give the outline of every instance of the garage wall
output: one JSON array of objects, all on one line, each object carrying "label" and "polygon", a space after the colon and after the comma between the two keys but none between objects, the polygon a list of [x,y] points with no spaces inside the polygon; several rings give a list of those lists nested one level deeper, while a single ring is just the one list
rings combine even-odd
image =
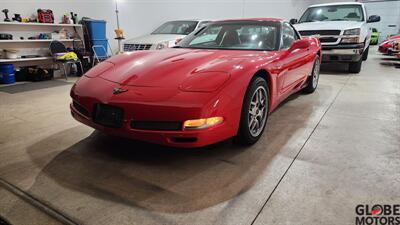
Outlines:
[{"label": "garage wall", "polygon": [[[308,1],[290,0],[122,0],[119,4],[121,26],[125,31],[126,37],[133,37],[150,32],[166,20],[170,20],[196,18],[215,19],[250,17],[277,17],[287,19],[294,18],[298,18],[303,11],[308,5]],[[97,19],[103,19],[107,21],[107,35],[113,48],[116,48],[117,42],[113,40],[114,36],[113,30],[116,28],[115,10],[114,0],[9,0],[1,0],[1,8],[8,8],[11,13],[19,13],[24,16],[28,16],[35,12],[38,8],[47,8],[52,9],[55,14],[56,21],[60,21],[63,14],[72,11],[78,13],[79,17],[85,16]]]},{"label": "garage wall", "polygon": [[365,3],[369,15],[377,15],[381,16],[381,21],[378,23],[371,24],[371,27],[377,28],[380,33],[380,37],[379,40],[381,41],[389,35],[397,34],[400,33],[400,1],[381,1],[379,2],[369,2]]}]

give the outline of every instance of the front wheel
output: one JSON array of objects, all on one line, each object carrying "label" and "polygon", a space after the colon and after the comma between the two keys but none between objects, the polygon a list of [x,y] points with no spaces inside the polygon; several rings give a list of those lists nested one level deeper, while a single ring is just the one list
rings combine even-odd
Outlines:
[{"label": "front wheel", "polygon": [[361,59],[357,62],[353,62],[349,64],[349,72],[352,73],[360,73],[362,66],[362,64],[363,60]]},{"label": "front wheel", "polygon": [[240,123],[239,130],[238,134],[235,139],[241,144],[250,145],[256,143],[262,135],[265,128],[268,116],[269,108],[269,92],[266,80],[260,77],[254,77],[251,82],[246,92],[243,104]]},{"label": "front wheel", "polygon": [[368,59],[369,49],[369,45],[366,50],[364,52],[362,58],[363,61],[366,61]]},{"label": "front wheel", "polygon": [[307,84],[304,88],[303,91],[306,93],[313,93],[316,89],[318,85],[320,73],[320,57],[317,55],[315,60],[312,72],[310,76],[308,77]]}]

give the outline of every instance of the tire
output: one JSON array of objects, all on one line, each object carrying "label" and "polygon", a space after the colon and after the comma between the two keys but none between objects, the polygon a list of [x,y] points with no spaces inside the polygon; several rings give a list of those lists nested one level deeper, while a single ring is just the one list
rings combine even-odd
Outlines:
[{"label": "tire", "polygon": [[353,62],[349,64],[349,72],[352,73],[360,73],[362,66],[362,64],[363,60],[361,59],[357,62]]},{"label": "tire", "polygon": [[369,49],[369,45],[366,50],[364,52],[362,58],[363,61],[366,61],[368,59]]},{"label": "tire", "polygon": [[260,77],[256,76],[252,79],[246,92],[242,108],[241,116],[238,134],[235,138],[235,141],[243,145],[251,145],[257,142],[262,135],[264,131],[267,122],[269,109],[269,93],[268,86],[266,80]]},{"label": "tire", "polygon": [[303,92],[308,93],[312,93],[317,89],[320,73],[320,58],[317,54],[314,64],[313,69],[310,76],[309,76],[307,81],[307,85],[304,87]]}]

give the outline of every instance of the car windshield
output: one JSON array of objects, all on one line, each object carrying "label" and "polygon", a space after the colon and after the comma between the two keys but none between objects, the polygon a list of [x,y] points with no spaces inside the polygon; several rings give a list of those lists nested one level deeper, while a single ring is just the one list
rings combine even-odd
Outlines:
[{"label": "car windshield", "polygon": [[230,22],[212,23],[195,33],[190,34],[179,43],[177,47],[205,49],[220,49],[243,50],[259,50],[270,51],[278,49],[279,45],[279,33],[280,23],[276,22],[260,21],[239,22]]},{"label": "car windshield", "polygon": [[197,25],[198,21],[171,21],[166,23],[165,23],[156,29],[152,34],[176,34],[187,35],[194,31]]},{"label": "car windshield", "polygon": [[309,22],[326,21],[358,21],[360,22],[364,20],[363,11],[362,7],[359,5],[334,5],[330,6],[325,6],[308,8],[301,18],[300,17],[299,23]]}]

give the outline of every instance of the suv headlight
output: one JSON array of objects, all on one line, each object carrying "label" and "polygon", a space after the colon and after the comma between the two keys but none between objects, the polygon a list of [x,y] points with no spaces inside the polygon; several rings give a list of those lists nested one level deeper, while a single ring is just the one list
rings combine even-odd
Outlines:
[{"label": "suv headlight", "polygon": [[162,43],[158,43],[156,47],[156,50],[160,50],[166,48],[170,47],[169,46],[169,42],[160,42]]},{"label": "suv headlight", "polygon": [[360,35],[360,33],[361,29],[359,28],[354,28],[356,29],[352,29],[346,30],[344,31],[343,35]]}]

